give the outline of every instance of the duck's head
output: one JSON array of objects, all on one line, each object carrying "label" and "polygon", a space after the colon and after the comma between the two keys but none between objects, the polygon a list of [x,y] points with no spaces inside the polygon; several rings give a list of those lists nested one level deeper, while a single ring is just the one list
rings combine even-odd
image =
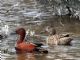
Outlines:
[{"label": "duck's head", "polygon": [[52,27],[48,26],[46,29],[46,32],[50,35],[55,35],[56,34],[56,30]]},{"label": "duck's head", "polygon": [[16,28],[16,33],[21,36],[25,36],[26,32],[24,28],[18,28],[17,30]]}]

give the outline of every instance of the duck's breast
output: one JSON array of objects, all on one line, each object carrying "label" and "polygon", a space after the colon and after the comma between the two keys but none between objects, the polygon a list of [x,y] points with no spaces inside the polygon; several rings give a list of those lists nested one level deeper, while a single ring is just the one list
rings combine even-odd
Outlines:
[{"label": "duck's breast", "polygon": [[18,44],[17,47],[22,50],[30,51],[34,49],[36,47],[32,44],[31,44],[23,42],[23,43]]}]

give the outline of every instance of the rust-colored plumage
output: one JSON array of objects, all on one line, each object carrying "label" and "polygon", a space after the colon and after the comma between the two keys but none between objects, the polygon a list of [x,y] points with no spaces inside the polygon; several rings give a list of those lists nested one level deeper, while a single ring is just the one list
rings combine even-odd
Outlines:
[{"label": "rust-colored plumage", "polygon": [[16,47],[16,51],[19,52],[33,52],[33,51],[35,48],[35,44],[27,42],[26,43],[24,37],[25,39],[25,35],[26,33],[24,28],[20,28],[16,30],[16,33],[20,36],[18,40],[17,39]]}]

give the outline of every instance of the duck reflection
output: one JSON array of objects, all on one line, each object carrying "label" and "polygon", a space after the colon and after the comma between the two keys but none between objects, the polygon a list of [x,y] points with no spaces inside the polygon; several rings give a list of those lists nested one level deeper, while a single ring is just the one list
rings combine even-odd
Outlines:
[{"label": "duck reflection", "polygon": [[35,55],[32,53],[20,53],[22,54],[17,54],[17,60],[36,60]]}]

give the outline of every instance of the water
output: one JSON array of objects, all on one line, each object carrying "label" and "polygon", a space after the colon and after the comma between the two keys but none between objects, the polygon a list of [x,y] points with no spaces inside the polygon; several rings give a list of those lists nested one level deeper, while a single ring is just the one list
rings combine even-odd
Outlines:
[{"label": "water", "polygon": [[[37,31],[35,32],[38,33],[42,32],[42,29],[43,31],[45,27],[43,26],[47,26],[52,24],[55,29],[57,29],[57,31],[64,32],[68,32],[72,33],[72,32],[80,35],[80,23],[79,19],[71,18],[67,16],[62,16],[62,19],[61,16],[54,16],[55,14],[59,15],[57,14],[61,15],[62,14],[62,15],[67,14],[66,8],[65,8],[62,10],[66,13],[63,14],[59,11],[61,11],[62,7],[62,5],[59,7],[54,6],[54,12],[53,10],[53,6],[49,7],[50,6],[47,2],[49,1],[49,0],[43,1],[43,2],[39,0],[40,2],[37,3],[36,0],[12,0],[14,1],[10,0],[0,0],[0,30],[1,32],[1,28],[7,25],[9,29],[6,29],[10,31],[7,33],[14,32],[15,28],[21,26],[25,26],[23,27],[27,30],[28,29]],[[45,55],[45,54],[18,54],[15,53],[15,49],[14,49],[17,38],[17,36],[15,35],[8,35],[8,37],[4,39],[0,40],[0,54],[1,60],[21,60],[19,59],[24,60],[42,60],[40,59],[45,60],[45,59],[48,60],[80,60],[80,37],[75,37],[73,41],[72,42],[72,46],[59,46],[49,47],[48,49],[49,53]],[[58,1],[58,0],[57,1],[58,3],[61,3],[61,0],[59,2]],[[48,3],[53,4],[51,3],[52,0]],[[44,2],[45,1],[45,4],[44,6]],[[79,13],[80,11],[77,12]],[[47,5],[48,7],[46,7]],[[80,9],[76,9],[78,10]],[[76,14],[78,15],[80,14]],[[55,12],[57,13],[54,13]]]},{"label": "water", "polygon": [[[1,60],[17,60],[22,59],[27,60],[28,58],[34,60],[42,60],[40,59],[45,60],[45,59],[48,60],[80,60],[80,40],[79,42],[80,38],[79,37],[75,38],[74,39],[72,42],[72,46],[61,46],[63,45],[59,46],[49,47],[46,49],[50,52],[47,54],[25,54],[27,55],[21,54],[17,54],[15,53],[15,49],[14,49],[17,38],[16,35],[13,35],[5,39],[3,39],[1,44],[0,45],[1,56]],[[14,40],[14,38],[15,38],[15,39]],[[28,57],[28,55],[29,55],[29,56]]]}]

